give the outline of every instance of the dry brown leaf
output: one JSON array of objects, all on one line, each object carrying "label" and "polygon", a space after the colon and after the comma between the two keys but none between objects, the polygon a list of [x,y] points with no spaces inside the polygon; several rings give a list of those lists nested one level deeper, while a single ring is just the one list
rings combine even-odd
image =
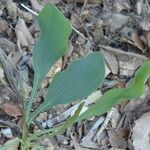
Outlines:
[{"label": "dry brown leaf", "polygon": [[29,42],[31,44],[34,44],[34,40],[30,32],[29,31],[29,30],[26,25],[25,21],[23,19],[19,19],[16,26],[16,31],[17,37],[20,42],[21,45],[24,46],[28,46]]},{"label": "dry brown leaf", "polygon": [[71,15],[71,22],[74,27],[79,28],[81,25],[81,21],[77,13],[75,13]]},{"label": "dry brown leaf", "polygon": [[138,48],[143,52],[144,52],[144,45],[139,36],[137,32],[133,32],[131,35],[131,38],[134,43],[134,45]]},{"label": "dry brown leaf", "polygon": [[62,66],[62,58],[60,58],[57,62],[51,69],[47,76],[51,78],[54,77],[54,76],[57,72],[61,70]]},{"label": "dry brown leaf", "polygon": [[145,36],[147,40],[148,47],[150,48],[150,29],[149,31],[145,31]]},{"label": "dry brown leaf", "polygon": [[133,133],[132,137],[133,141],[134,150],[150,150],[150,112],[147,113],[146,112],[143,116],[142,114],[142,117],[135,121],[135,126],[133,128]]},{"label": "dry brown leaf", "polygon": [[112,129],[108,131],[109,139],[109,141],[111,145],[113,148],[117,148],[126,149],[127,148],[127,144],[125,139],[116,131],[114,130],[116,129]]},{"label": "dry brown leaf", "polygon": [[10,116],[17,118],[18,116],[22,116],[23,114],[23,109],[21,105],[17,104],[9,103],[4,103],[6,104],[2,105],[2,109]]},{"label": "dry brown leaf", "polygon": [[16,45],[11,41],[6,38],[0,38],[0,46],[6,53],[10,53],[12,51],[16,50]]},{"label": "dry brown leaf", "polygon": [[52,80],[52,79],[55,75],[57,72],[61,70],[63,64],[62,59],[63,58],[60,58],[51,69],[47,75],[47,77],[46,75],[47,79],[46,77],[42,83],[41,89],[42,88],[43,88],[47,86]]},{"label": "dry brown leaf", "polygon": [[113,53],[105,51],[103,51],[104,56],[108,65],[108,66],[112,72],[114,74],[118,74],[119,68],[119,66],[118,61],[116,57]]},{"label": "dry brown leaf", "polygon": [[[15,139],[12,139],[6,142],[5,145],[7,144],[11,144],[11,145],[7,150],[18,150],[19,144],[19,142],[14,142],[20,139],[16,138],[13,138]],[[12,144],[10,143],[14,143]]]},{"label": "dry brown leaf", "polygon": [[[132,76],[135,72],[136,69],[143,64],[143,60],[136,58],[125,58],[123,55],[123,57],[117,57],[119,61],[120,71],[120,75],[127,76]],[[121,58],[123,59],[121,60],[120,58]]]}]

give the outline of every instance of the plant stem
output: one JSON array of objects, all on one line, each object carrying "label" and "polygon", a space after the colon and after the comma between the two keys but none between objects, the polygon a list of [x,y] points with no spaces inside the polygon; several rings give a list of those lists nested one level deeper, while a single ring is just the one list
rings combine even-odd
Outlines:
[{"label": "plant stem", "polygon": [[30,113],[34,99],[35,99],[36,93],[38,89],[39,85],[39,83],[38,76],[35,80],[34,78],[33,89],[31,95],[29,99],[29,101],[25,109],[25,114],[26,116],[25,119],[26,117],[25,122],[28,127],[29,126],[28,122]]}]

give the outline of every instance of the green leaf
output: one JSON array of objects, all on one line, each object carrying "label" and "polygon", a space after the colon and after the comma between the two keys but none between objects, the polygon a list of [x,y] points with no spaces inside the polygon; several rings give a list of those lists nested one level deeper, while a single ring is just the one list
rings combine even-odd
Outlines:
[{"label": "green leaf", "polygon": [[40,24],[41,33],[40,37],[33,50],[33,63],[35,75],[35,84],[39,84],[41,81],[43,79],[50,69],[58,59],[64,55],[67,49],[67,40],[70,35],[71,31],[71,27],[69,23],[65,18],[61,12],[52,4],[48,4],[48,5],[44,7],[38,18],[39,26]]},{"label": "green leaf", "polygon": [[82,114],[81,115],[77,120],[77,121],[90,118],[94,116],[100,115],[106,112],[111,109],[111,108],[117,104],[126,100],[136,99],[137,98],[143,95],[144,93],[145,88],[145,84],[148,79],[150,75],[150,61],[146,61],[143,65],[143,66],[138,69],[135,75],[135,77],[133,81],[129,87],[120,89],[113,89],[108,91],[93,105],[86,111]]},{"label": "green leaf", "polygon": [[102,56],[101,52],[93,52],[86,57],[73,62],[68,68],[68,69],[62,72],[58,72],[55,76],[48,90],[45,100],[39,107],[35,112],[33,112],[30,118],[30,122],[37,115],[41,112],[53,107],[54,106],[60,104],[64,104],[69,103],[75,100],[79,100],[85,98],[98,88],[99,85],[103,82],[105,71],[103,56]]},{"label": "green leaf", "polygon": [[28,118],[32,105],[36,95],[36,93],[39,87],[41,82],[48,72],[52,66],[56,63],[58,59],[64,55],[67,49],[67,40],[69,36],[71,33],[71,27],[69,23],[65,18],[61,12],[52,4],[51,3],[47,5],[46,5],[42,11],[39,15],[38,20],[40,26],[40,30],[41,30],[39,39],[35,46],[33,50],[33,65],[35,74],[34,75],[34,80],[32,93],[28,104],[26,108],[26,118]]}]

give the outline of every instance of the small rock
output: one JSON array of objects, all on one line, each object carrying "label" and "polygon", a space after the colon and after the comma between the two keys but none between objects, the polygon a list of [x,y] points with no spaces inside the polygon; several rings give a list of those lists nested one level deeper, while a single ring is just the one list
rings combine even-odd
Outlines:
[{"label": "small rock", "polygon": [[9,138],[13,138],[13,136],[12,132],[10,128],[4,128],[6,129],[2,129],[1,132],[5,137]]}]

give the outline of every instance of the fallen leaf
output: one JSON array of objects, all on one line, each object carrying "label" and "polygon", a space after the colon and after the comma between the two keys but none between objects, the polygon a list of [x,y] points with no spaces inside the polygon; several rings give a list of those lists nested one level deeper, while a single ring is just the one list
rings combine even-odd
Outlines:
[{"label": "fallen leaf", "polygon": [[131,38],[134,43],[135,46],[143,52],[144,52],[144,48],[145,50],[144,45],[137,32],[134,32],[131,34]]},{"label": "fallen leaf", "polygon": [[47,86],[52,80],[56,73],[60,71],[62,69],[63,63],[62,58],[60,58],[50,70],[46,76],[47,78],[46,77],[42,83],[41,89],[42,88],[43,88]]},{"label": "fallen leaf", "polygon": [[123,57],[125,58],[122,57],[122,61],[120,58],[119,64],[120,68],[120,72],[119,70],[120,75],[125,76],[132,76],[137,68],[143,64],[143,60],[136,58],[127,58]]},{"label": "fallen leaf", "polygon": [[145,35],[147,42],[149,49],[150,47],[150,29],[149,31],[145,31]]},{"label": "fallen leaf", "polygon": [[135,121],[135,124],[133,128],[133,133],[132,137],[133,141],[134,150],[150,150],[150,112],[143,114],[139,119]]},{"label": "fallen leaf", "polygon": [[15,28],[16,28],[15,32],[16,31],[17,38],[20,43],[22,47],[28,46],[30,43],[31,45],[34,44],[34,40],[30,32],[29,31],[29,30],[24,20],[23,19],[19,19],[17,23]]},{"label": "fallen leaf", "polygon": [[116,57],[113,53],[105,51],[103,51],[104,56],[108,65],[108,66],[112,72],[114,74],[118,74],[119,68],[119,66],[118,61]]},{"label": "fallen leaf", "polygon": [[21,105],[17,104],[9,103],[5,103],[2,107],[2,108],[4,111],[5,112],[10,116],[17,118],[18,116],[22,116],[23,114],[23,109]]},{"label": "fallen leaf", "polygon": [[[15,138],[13,139],[8,141],[3,145],[7,148],[4,150],[8,149],[7,150],[18,150],[19,144],[19,138]],[[2,148],[3,150],[3,147]],[[8,147],[9,147],[10,148],[8,148]],[[1,149],[1,148],[0,147],[0,149]]]},{"label": "fallen leaf", "polygon": [[125,139],[116,131],[114,130],[116,129],[110,129],[112,130],[108,130],[109,140],[110,143],[113,148],[127,149],[125,148],[127,148],[127,144]]},{"label": "fallen leaf", "polygon": [[51,78],[54,77],[54,76],[57,72],[61,70],[62,66],[62,59],[61,57],[51,69],[47,76]]}]

